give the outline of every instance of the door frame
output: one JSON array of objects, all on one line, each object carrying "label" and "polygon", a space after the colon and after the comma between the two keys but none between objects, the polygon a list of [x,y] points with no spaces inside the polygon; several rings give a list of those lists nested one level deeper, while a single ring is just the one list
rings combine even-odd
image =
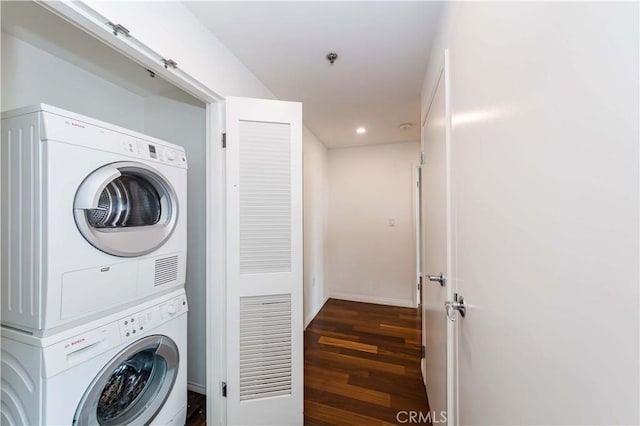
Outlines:
[{"label": "door frame", "polygon": [[415,300],[414,305],[417,309],[422,303],[422,288],[424,284],[423,279],[423,266],[422,257],[423,253],[422,228],[422,199],[421,176],[422,166],[420,162],[419,164],[412,164],[413,189],[412,193],[413,197],[414,229],[415,247],[415,277],[417,281],[414,283],[416,292],[414,294]]},{"label": "door frame", "polygon": [[226,186],[226,158],[222,143],[223,135],[225,131],[225,105],[223,100],[207,104],[206,189],[207,193],[206,232],[206,356],[206,423],[213,425],[226,425],[226,406],[223,395],[222,382],[226,381]]},{"label": "door frame", "polygon": [[[206,107],[206,195],[206,260],[206,369],[207,373],[206,390],[206,400],[207,424],[221,425],[226,423],[226,406],[222,394],[221,382],[225,380],[226,370],[226,362],[224,355],[225,329],[226,301],[225,282],[225,204],[225,154],[221,143],[224,131],[224,97],[214,91],[181,69],[167,69],[158,60],[162,55],[140,42],[134,37],[114,37],[111,28],[103,24],[109,20],[82,2],[49,2],[35,0],[38,4],[86,32],[119,53],[138,63],[204,103]],[[220,356],[213,357],[218,351]]]}]

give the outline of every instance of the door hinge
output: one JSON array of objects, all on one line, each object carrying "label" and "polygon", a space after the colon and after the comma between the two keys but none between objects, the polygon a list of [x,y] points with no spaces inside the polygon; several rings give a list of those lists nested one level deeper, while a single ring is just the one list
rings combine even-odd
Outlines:
[{"label": "door hinge", "polygon": [[113,35],[117,36],[120,34],[124,35],[127,37],[131,37],[130,32],[127,28],[120,24],[116,24],[110,21],[106,24],[112,27]]},{"label": "door hinge", "polygon": [[425,153],[426,152],[422,151],[420,153],[420,165],[423,165],[425,162]]},{"label": "door hinge", "polygon": [[227,397],[227,384],[226,382],[222,382],[222,395],[223,397]]},{"label": "door hinge", "polygon": [[421,357],[423,360],[426,356],[426,348],[423,344],[421,347]]},{"label": "door hinge", "polygon": [[165,69],[171,68],[176,69],[178,66],[177,62],[172,59],[164,59],[163,57],[162,61],[164,64]]},{"label": "door hinge", "polygon": [[226,133],[222,133],[222,148],[226,148]]},{"label": "door hinge", "polygon": [[417,285],[417,290],[420,291],[421,289],[421,284],[419,281]]}]

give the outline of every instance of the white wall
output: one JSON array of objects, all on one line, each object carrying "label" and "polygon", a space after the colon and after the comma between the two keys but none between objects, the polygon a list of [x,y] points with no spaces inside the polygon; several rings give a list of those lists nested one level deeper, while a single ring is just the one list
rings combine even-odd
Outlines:
[{"label": "white wall", "polygon": [[45,51],[3,32],[1,43],[2,54],[1,97],[1,110],[7,110],[39,103],[46,103],[138,131],[143,131],[144,115],[144,103],[143,98],[66,61],[60,59]]},{"label": "white wall", "polygon": [[178,90],[170,93],[145,98],[145,133],[184,146],[188,161],[188,201],[187,206],[188,228],[187,241],[188,245],[187,256],[187,270],[185,287],[189,304],[188,321],[188,381],[191,387],[202,392],[206,387],[206,354],[203,349],[206,338],[206,325],[204,319],[206,315],[206,243],[204,230],[206,226],[206,152],[205,148],[206,132],[206,114],[205,105]]},{"label": "white wall", "polygon": [[[450,283],[466,298],[467,316],[459,322],[459,424],[638,424],[639,418],[639,185],[639,82],[638,3],[465,3],[453,6],[431,63],[439,62],[443,47],[451,48],[451,78],[453,198],[457,274]],[[427,99],[436,80],[437,66],[432,66],[425,81],[423,99]]]},{"label": "white wall", "polygon": [[[402,143],[329,150],[329,229],[327,245],[328,277],[330,297],[359,301],[405,306],[414,306],[416,280],[415,275],[415,233],[413,195],[414,181],[414,169],[419,160],[419,142]],[[389,226],[389,219],[395,220],[395,226]]]},{"label": "white wall", "polygon": [[324,304],[328,296],[326,285],[326,241],[328,229],[327,213],[328,203],[328,152],[325,146],[305,127],[303,135],[303,162],[304,184],[303,190],[304,202],[304,309],[305,328]]}]

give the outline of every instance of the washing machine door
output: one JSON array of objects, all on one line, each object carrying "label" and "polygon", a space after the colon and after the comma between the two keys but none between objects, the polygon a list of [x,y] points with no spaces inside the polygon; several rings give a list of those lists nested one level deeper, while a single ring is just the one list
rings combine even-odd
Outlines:
[{"label": "washing machine door", "polygon": [[73,425],[145,425],[150,423],[161,409],[172,389],[177,376],[179,365],[179,352],[175,343],[166,336],[154,335],[140,339],[115,356],[99,373],[89,386],[78,406],[73,421]]},{"label": "washing machine door", "polygon": [[103,166],[92,173],[82,182],[76,193],[74,204],[74,215],[77,227],[85,239],[99,250],[112,255],[124,257],[132,257],[144,255],[157,249],[169,238],[176,225],[178,212],[178,201],[172,185],[156,170],[142,163],[132,162],[118,162]]}]

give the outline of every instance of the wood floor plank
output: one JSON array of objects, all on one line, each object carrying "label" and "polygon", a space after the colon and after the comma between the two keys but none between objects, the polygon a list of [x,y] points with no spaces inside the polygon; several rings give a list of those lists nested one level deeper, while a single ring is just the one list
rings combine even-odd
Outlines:
[{"label": "wood floor plank", "polygon": [[186,423],[187,426],[206,426],[206,396],[195,392],[189,391],[188,394],[187,406]]},{"label": "wood floor plank", "polygon": [[311,329],[307,328],[306,333],[316,338],[316,340],[323,336],[330,337],[337,339],[352,341],[357,342],[361,337],[356,335],[324,330],[325,331],[320,331],[315,329]]},{"label": "wood floor plank", "polygon": [[319,350],[311,350],[306,352],[311,356],[327,361],[334,361],[347,367],[359,368],[360,367],[368,369],[390,372],[402,375],[405,374],[406,370],[404,366],[363,358],[355,356]]},{"label": "wood floor plank", "polygon": [[395,422],[398,410],[371,404],[366,402],[324,391],[306,387],[305,390],[305,400],[314,401],[329,407],[345,410],[391,423]]},{"label": "wood floor plank", "polygon": [[405,377],[398,377],[397,375],[380,372],[372,372],[366,377],[353,375],[348,378],[348,383],[354,385],[387,392],[393,396],[402,396],[408,398],[416,398],[424,400],[423,395],[425,391],[422,381],[418,376],[412,380]]},{"label": "wood floor plank", "polygon": [[386,426],[392,424],[381,420],[359,414],[349,411],[328,406],[312,401],[305,401],[305,417],[326,422],[333,425],[340,426],[368,425],[373,426]]},{"label": "wood floor plank", "polygon": [[363,387],[351,385],[347,383],[336,382],[330,379],[319,378],[315,376],[311,375],[305,378],[305,387],[308,387],[320,390],[328,391],[334,394],[359,400],[365,402],[385,407],[391,407],[391,395],[388,393]]},{"label": "wood floor plank", "polygon": [[[359,332],[363,332],[375,335],[380,335],[398,338],[399,339],[405,339],[407,338],[406,334],[390,328],[382,328],[377,324],[356,324],[353,328],[354,331]],[[415,337],[411,337],[415,340]]]},{"label": "wood floor plank", "polygon": [[348,340],[338,339],[331,337],[323,336],[319,338],[318,342],[322,344],[344,348],[352,349],[354,350],[372,353],[378,353],[378,347],[374,345],[367,344],[350,341]]},{"label": "wood floor plank", "polygon": [[305,377],[317,377],[329,379],[337,383],[348,383],[350,376],[348,373],[325,368],[318,367],[311,364],[305,363],[304,369]]}]

